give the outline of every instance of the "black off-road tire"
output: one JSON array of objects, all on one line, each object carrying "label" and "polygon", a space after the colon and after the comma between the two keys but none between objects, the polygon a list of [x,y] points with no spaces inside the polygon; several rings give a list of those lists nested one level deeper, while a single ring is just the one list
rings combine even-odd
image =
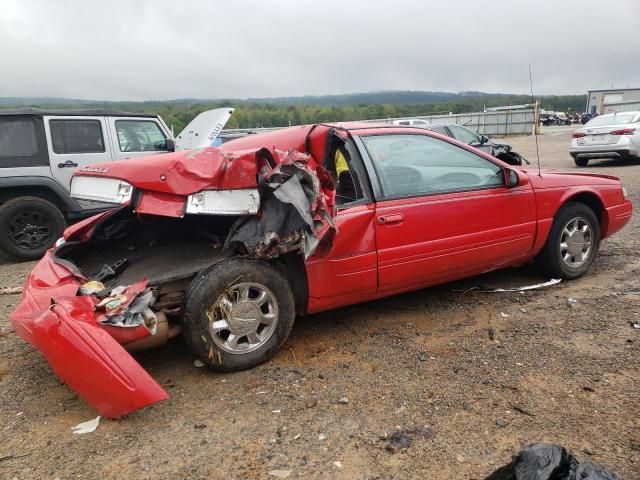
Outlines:
[{"label": "black off-road tire", "polygon": [[588,165],[589,161],[589,159],[587,158],[581,158],[576,156],[574,157],[573,157],[575,165],[579,167],[585,167]]},{"label": "black off-road tire", "polygon": [[[61,211],[52,203],[40,197],[25,196],[11,199],[0,206],[0,248],[11,257],[20,260],[30,260],[39,259],[62,235],[66,225],[65,219]],[[33,225],[39,225],[40,229],[36,232],[39,237],[37,241],[17,240],[14,236],[18,225],[29,225],[33,217]],[[22,239],[36,238],[25,235]],[[27,243],[32,244],[30,248]],[[47,233],[43,234],[46,229]]]},{"label": "black off-road tire", "polygon": [[[295,300],[287,278],[278,270],[266,262],[259,260],[243,258],[232,258],[215,264],[198,274],[187,290],[183,307],[183,336],[189,348],[201,361],[214,370],[229,372],[252,368],[270,359],[277,353],[288,337],[293,326],[295,315]],[[226,289],[247,282],[263,285],[273,294],[277,303],[278,313],[275,328],[269,338],[255,350],[244,353],[231,353],[221,348],[215,343],[209,330],[210,320],[207,313]]]},{"label": "black off-road tire", "polygon": [[[535,263],[542,272],[554,278],[573,279],[580,277],[587,272],[597,255],[600,242],[600,226],[596,215],[591,208],[582,203],[569,201],[559,209],[555,217],[547,240],[543,248],[536,258]],[[582,265],[574,268],[568,265],[562,258],[560,247],[563,229],[571,220],[576,218],[584,219],[589,225],[593,242],[586,259]]]}]

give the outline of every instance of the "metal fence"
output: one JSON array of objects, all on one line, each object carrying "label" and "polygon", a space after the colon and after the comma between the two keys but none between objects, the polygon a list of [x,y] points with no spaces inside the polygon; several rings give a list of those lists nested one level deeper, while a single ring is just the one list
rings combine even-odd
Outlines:
[{"label": "metal fence", "polygon": [[403,121],[423,120],[433,124],[441,124],[448,125],[453,124],[463,126],[484,135],[529,135],[533,133],[533,128],[535,124],[535,120],[538,116],[534,107],[529,109],[522,109],[498,111],[445,115],[438,115],[369,120],[366,122],[375,122],[396,123]]}]

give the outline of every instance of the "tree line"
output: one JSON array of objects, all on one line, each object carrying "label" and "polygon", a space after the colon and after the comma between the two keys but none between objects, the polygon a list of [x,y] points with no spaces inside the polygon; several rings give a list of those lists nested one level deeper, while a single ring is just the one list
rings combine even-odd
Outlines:
[{"label": "tree line", "polygon": [[[383,119],[399,117],[478,112],[489,107],[531,103],[530,95],[482,94],[475,96],[465,94],[453,94],[440,100],[433,100],[427,103],[381,103],[329,105],[308,103],[304,104],[283,104],[282,100],[277,104],[271,104],[265,100],[257,101],[235,100],[210,101],[184,100],[133,102],[92,102],[88,101],[50,104],[45,103],[29,104],[25,102],[24,106],[48,108],[100,108],[124,111],[159,114],[177,135],[197,114],[206,110],[222,107],[235,107],[235,111],[225,128],[243,128],[276,127],[324,122],[337,122],[370,119]],[[546,96],[538,98],[543,109],[559,111],[582,112],[586,103],[586,95],[565,95],[561,96]],[[5,106],[0,108],[16,108],[15,102],[9,107]]]}]

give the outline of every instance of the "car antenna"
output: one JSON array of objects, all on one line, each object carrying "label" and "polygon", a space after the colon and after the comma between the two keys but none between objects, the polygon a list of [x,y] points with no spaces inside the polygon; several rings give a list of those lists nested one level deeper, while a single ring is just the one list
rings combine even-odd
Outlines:
[{"label": "car antenna", "polygon": [[529,64],[530,89],[531,93],[531,101],[534,108],[534,131],[536,150],[538,169],[538,175],[542,178],[541,172],[540,157],[539,152],[538,139],[538,135],[539,121],[536,114],[537,110],[535,106],[533,90],[532,71],[531,64]]}]

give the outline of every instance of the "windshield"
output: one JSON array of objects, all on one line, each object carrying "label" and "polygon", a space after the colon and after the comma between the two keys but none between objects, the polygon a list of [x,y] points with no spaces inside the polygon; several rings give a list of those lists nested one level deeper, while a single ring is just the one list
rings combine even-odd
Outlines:
[{"label": "windshield", "polygon": [[588,127],[623,124],[632,123],[633,119],[636,117],[637,113],[621,113],[617,114],[609,115],[604,115],[596,117],[589,121],[586,125]]}]

